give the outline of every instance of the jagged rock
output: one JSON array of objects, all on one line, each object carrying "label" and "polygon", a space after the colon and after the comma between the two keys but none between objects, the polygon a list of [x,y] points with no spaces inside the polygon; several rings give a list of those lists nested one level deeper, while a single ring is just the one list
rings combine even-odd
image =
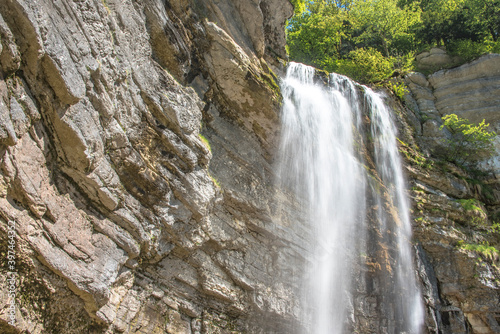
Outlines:
[{"label": "jagged rock", "polygon": [[[17,222],[17,269],[20,275],[16,326],[7,325],[5,279],[0,281],[0,331],[36,333],[177,333],[292,332],[300,319],[298,272],[306,260],[303,248],[308,232],[302,212],[297,210],[299,200],[274,187],[273,159],[279,133],[280,94],[275,71],[286,57],[284,23],[294,12],[289,0],[238,0],[50,1],[4,0],[0,8],[0,251],[7,249],[7,221]],[[462,176],[407,167],[422,186],[426,223],[416,224],[416,235],[428,257],[425,264],[435,318],[440,331],[459,332],[470,326],[479,332],[495,329],[496,273],[491,260],[477,267],[478,255],[454,246],[466,233],[455,227],[479,216],[466,214],[457,201],[486,191],[469,185]],[[450,70],[427,79],[418,73],[408,77],[419,111],[427,117],[423,134],[437,137],[440,113],[447,96],[458,91],[443,86],[448,77],[458,81],[461,75]],[[365,294],[353,302],[369,320],[358,327],[367,328],[378,301]],[[470,66],[482,73],[496,61],[493,56]],[[363,283],[360,275],[359,287],[384,284],[376,279]],[[430,215],[433,209],[449,211],[448,216]],[[494,85],[494,80],[484,79],[481,83]],[[2,278],[7,270],[1,261]],[[431,57],[442,57],[433,50]],[[464,84],[464,90],[476,87]],[[435,280],[428,267],[434,268]]]},{"label": "jagged rock", "polygon": [[[275,77],[264,59],[279,65],[278,57],[285,57],[283,24],[294,12],[287,0],[245,1],[171,1],[149,0],[138,3],[115,1],[42,1],[6,0],[0,7],[0,212],[2,247],[5,243],[5,223],[13,219],[17,222],[22,265],[38,274],[42,282],[53,276],[68,286],[55,288],[74,297],[52,300],[61,306],[45,313],[23,300],[17,328],[31,333],[52,332],[68,333],[95,332],[153,332],[182,333],[268,328],[269,324],[248,320],[260,314],[242,312],[254,305],[251,301],[254,291],[274,289],[271,255],[276,251],[272,242],[249,229],[253,225],[275,224],[268,203],[274,192],[269,187],[271,150],[276,144],[279,92]],[[244,190],[240,205],[223,199],[223,191],[237,185]],[[245,154],[224,137],[236,132],[247,139]],[[65,306],[83,319],[82,325],[66,321]],[[202,117],[212,145],[208,147],[200,136]],[[280,291],[273,297],[288,304],[295,296]],[[241,155],[228,168],[217,170],[228,156]],[[33,296],[43,296],[50,284],[43,283]],[[287,253],[283,261],[292,266],[294,254]],[[252,169],[256,157],[260,161],[251,176],[243,169]],[[40,316],[55,320],[34,324]],[[0,331],[11,329],[5,322],[0,321]],[[224,256],[226,250],[234,251],[237,256]],[[283,319],[293,317],[283,311],[279,316]],[[260,217],[252,216],[257,209]]]},{"label": "jagged rock", "polygon": [[[412,190],[415,238],[419,243],[422,264],[426,269],[420,270],[426,291],[423,297],[427,299],[427,320],[432,319],[432,324],[428,325],[432,332],[451,333],[494,333],[498,331],[497,315],[500,310],[494,301],[498,298],[498,273],[496,255],[490,256],[474,250],[477,245],[498,245],[497,237],[491,236],[492,215],[497,211],[495,194],[498,186],[495,177],[485,176],[478,178],[449,163],[432,164],[423,167],[410,161],[407,167],[412,182]],[[489,55],[454,69],[440,71],[429,76],[428,80],[421,74],[415,73],[407,76],[407,82],[422,114],[427,116],[421,118],[422,136],[416,138],[422,150],[438,155],[443,143],[441,139],[447,134],[437,128],[441,125],[440,116],[453,113],[477,123],[491,114],[488,120],[496,128],[498,122],[494,112],[480,113],[495,103],[499,85],[492,84],[498,79],[498,55]],[[489,161],[482,164],[482,170],[496,174],[497,153]],[[483,93],[479,87],[484,84],[488,87]],[[474,183],[484,184],[485,188]]]},{"label": "jagged rock", "polygon": [[500,119],[498,112],[499,97],[500,63],[500,55],[496,54],[490,54],[482,57],[468,64],[466,64],[454,69],[440,71],[434,74],[429,76],[429,81],[434,90],[434,95],[436,99],[436,106],[439,110],[441,115],[445,115],[454,113],[471,121],[476,123],[486,119],[487,122],[495,124],[495,129]]},{"label": "jagged rock", "polygon": [[[456,114],[460,117],[465,118],[474,123],[479,123],[484,119],[490,126],[490,130],[497,131],[500,127],[500,118],[498,110],[500,91],[498,82],[500,77],[500,54],[490,54],[482,57],[470,63],[452,69],[439,71],[430,75],[427,80],[422,73],[411,73],[406,78],[409,87],[417,102],[419,111],[423,116],[421,118],[424,129],[423,139],[433,151],[440,151],[442,144],[442,139],[447,136],[446,131],[438,131],[437,127],[442,125],[441,117],[450,114]],[[496,152],[493,157],[483,160],[479,165],[483,170],[498,173],[500,166],[498,155],[500,151],[500,141],[496,140],[495,145]]]}]

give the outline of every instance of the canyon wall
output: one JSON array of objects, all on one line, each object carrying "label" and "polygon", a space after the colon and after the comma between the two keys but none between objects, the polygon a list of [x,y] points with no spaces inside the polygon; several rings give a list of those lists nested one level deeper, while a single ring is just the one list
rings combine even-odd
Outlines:
[{"label": "canyon wall", "polygon": [[[286,58],[284,24],[294,11],[288,0],[126,0],[3,0],[0,6],[0,216],[0,332],[5,333],[290,333],[299,328],[299,306],[297,295],[306,231],[297,201],[289,193],[274,186],[273,160],[278,146],[280,95],[277,77]],[[416,252],[428,307],[428,331],[446,333],[493,333],[498,331],[498,259],[458,247],[460,241],[497,243],[495,233],[486,234],[492,220],[464,209],[457,200],[477,198],[483,202],[484,215],[496,212],[497,194],[495,179],[488,177],[473,183],[459,169],[425,168],[415,157],[435,140],[425,132],[424,104],[415,92],[416,100],[409,100],[398,117],[407,163],[414,201]],[[16,325],[9,325],[7,283],[8,222],[17,224],[15,270],[18,274]],[[439,74],[434,79],[414,76],[408,79],[426,89],[430,101],[436,98]],[[375,310],[381,302],[371,297],[362,300],[367,310]],[[484,225],[475,224],[477,216],[483,217]]]}]

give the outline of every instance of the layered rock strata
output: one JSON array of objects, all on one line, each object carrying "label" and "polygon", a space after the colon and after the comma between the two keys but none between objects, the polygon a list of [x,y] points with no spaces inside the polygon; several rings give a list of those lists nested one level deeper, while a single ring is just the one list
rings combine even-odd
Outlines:
[{"label": "layered rock strata", "polygon": [[[439,148],[442,139],[446,137],[446,132],[439,130],[442,123],[441,117],[451,114],[456,114],[460,117],[468,119],[475,124],[484,120],[490,124],[490,130],[498,131],[500,127],[500,54],[490,54],[482,57],[472,62],[452,69],[442,70],[432,74],[427,77],[421,73],[412,73],[406,77],[406,82],[412,93],[413,99],[413,109],[420,121],[417,133],[426,143],[432,151]],[[493,157],[484,161],[481,167],[486,171],[494,171],[497,175],[500,170],[499,154],[500,150],[500,142],[495,142],[496,152]]]},{"label": "layered rock strata", "polygon": [[[267,332],[293,316],[294,300],[291,295],[294,249],[293,233],[283,232],[281,212],[272,205],[275,192],[271,185],[271,152],[275,144],[279,104],[276,78],[267,64],[279,65],[279,57],[285,57],[283,25],[294,9],[286,0],[238,1],[116,1],[112,0],[52,1],[5,0],[0,6],[0,119],[0,207],[2,260],[6,262],[7,222],[17,223],[16,270],[19,274],[16,326],[8,325],[6,281],[2,279],[0,331],[38,333],[158,333],[222,333],[247,330]],[[3,277],[7,269],[2,261]]]},{"label": "layered rock strata", "polygon": [[420,73],[412,73],[405,79],[412,93],[405,98],[406,106],[400,132],[402,141],[401,150],[406,157],[413,207],[414,231],[419,269],[425,290],[424,296],[428,309],[428,329],[434,333],[496,333],[500,331],[499,284],[500,273],[498,263],[500,236],[497,230],[498,212],[500,201],[500,188],[498,180],[498,144],[495,153],[475,167],[465,170],[453,164],[436,159],[447,136],[446,130],[440,130],[442,116],[454,114],[477,123],[485,119],[492,130],[498,130],[499,101],[500,89],[499,81],[500,55],[491,54],[459,67],[440,71],[428,76]]}]

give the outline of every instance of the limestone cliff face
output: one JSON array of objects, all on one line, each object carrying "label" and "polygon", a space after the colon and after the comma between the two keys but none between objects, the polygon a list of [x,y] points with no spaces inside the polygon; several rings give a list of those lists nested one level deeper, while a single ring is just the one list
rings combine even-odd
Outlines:
[{"label": "limestone cliff face", "polygon": [[407,159],[407,169],[410,180],[410,192],[413,202],[414,234],[417,250],[419,269],[425,290],[424,296],[428,309],[428,327],[431,332],[450,333],[496,333],[500,331],[499,280],[498,253],[490,247],[500,248],[500,236],[494,224],[498,222],[498,211],[500,203],[500,186],[498,180],[498,152],[480,164],[482,172],[473,174],[454,165],[432,158],[440,148],[447,133],[439,129],[442,123],[441,116],[453,113],[477,123],[484,119],[498,132],[500,109],[500,54],[491,54],[459,67],[440,71],[427,76],[420,73],[412,73],[405,79],[412,94],[405,97],[406,107],[404,114],[406,127],[402,127],[400,132],[403,142],[401,149]]},{"label": "limestone cliff face", "polygon": [[[293,269],[293,233],[281,233],[282,212],[273,207],[270,166],[277,128],[279,101],[275,76],[268,65],[279,65],[279,57],[285,57],[283,23],[294,12],[288,0],[239,0],[117,1],[113,0],[53,1],[4,0],[0,6],[0,216],[2,277],[6,278],[7,221],[17,223],[16,271],[20,274],[15,327],[8,325],[6,281],[1,279],[0,332],[55,333],[223,333],[246,330],[267,332],[293,318],[292,275],[286,274]],[[211,149],[199,132],[209,138]]]},{"label": "limestone cliff face", "polygon": [[[432,74],[427,77],[420,73],[413,73],[407,76],[406,81],[413,95],[413,109],[421,121],[418,125],[416,135],[421,137],[428,145],[430,149],[435,149],[446,134],[438,129],[442,123],[441,117],[452,113],[476,123],[481,122],[484,118],[490,125],[492,130],[498,131],[500,127],[500,115],[499,111],[500,97],[500,54],[491,54],[482,57],[472,62],[453,69],[442,70]],[[498,174],[500,170],[499,154],[500,150],[500,143],[496,143],[498,153],[483,162],[482,166],[484,170],[492,171]]]}]

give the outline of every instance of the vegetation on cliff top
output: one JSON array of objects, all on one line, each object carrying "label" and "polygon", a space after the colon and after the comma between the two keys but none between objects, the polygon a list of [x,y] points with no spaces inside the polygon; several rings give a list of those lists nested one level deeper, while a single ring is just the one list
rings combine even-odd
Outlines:
[{"label": "vegetation on cliff top", "polygon": [[287,31],[287,44],[290,60],[302,62],[332,72],[344,74],[364,83],[382,81],[394,74],[403,73],[413,69],[413,61],[415,54],[434,46],[445,46],[450,53],[461,56],[464,62],[487,52],[500,52],[500,43],[498,39],[500,31],[500,0],[291,0],[295,7],[295,16],[289,20]]}]

